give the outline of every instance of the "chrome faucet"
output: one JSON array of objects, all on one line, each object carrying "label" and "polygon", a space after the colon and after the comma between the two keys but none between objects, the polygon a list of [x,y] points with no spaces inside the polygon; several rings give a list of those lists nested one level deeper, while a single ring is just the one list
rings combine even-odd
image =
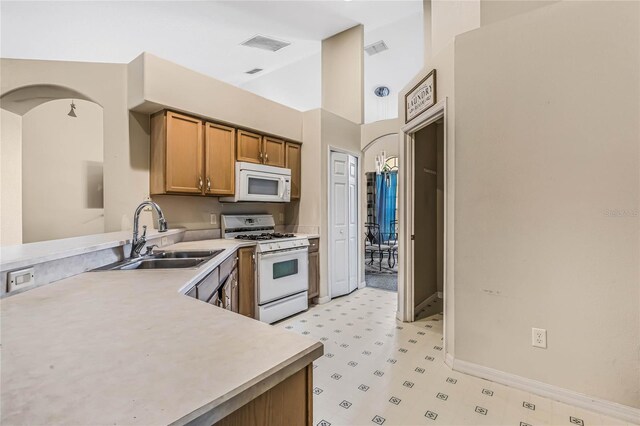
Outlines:
[{"label": "chrome faucet", "polygon": [[141,203],[136,209],[134,214],[132,248],[131,249],[130,258],[135,258],[140,257],[140,253],[146,242],[146,236],[147,226],[143,226],[143,231],[141,237],[138,236],[139,218],[140,214],[145,207],[149,206],[156,210],[158,217],[158,232],[166,232],[168,228],[162,211],[158,204],[149,200]]}]

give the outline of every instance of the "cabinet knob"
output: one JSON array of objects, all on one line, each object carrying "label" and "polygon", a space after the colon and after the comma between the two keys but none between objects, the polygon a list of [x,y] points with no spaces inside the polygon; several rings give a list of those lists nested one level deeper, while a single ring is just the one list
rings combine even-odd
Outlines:
[{"label": "cabinet knob", "polygon": [[210,192],[211,190],[211,181],[209,176],[207,176],[206,181],[207,188],[207,192]]},{"label": "cabinet knob", "polygon": [[198,189],[201,190],[202,190],[203,186],[203,181],[201,175],[198,179]]},{"label": "cabinet knob", "polygon": [[268,154],[269,153],[265,154],[265,162],[269,163],[268,162]]}]

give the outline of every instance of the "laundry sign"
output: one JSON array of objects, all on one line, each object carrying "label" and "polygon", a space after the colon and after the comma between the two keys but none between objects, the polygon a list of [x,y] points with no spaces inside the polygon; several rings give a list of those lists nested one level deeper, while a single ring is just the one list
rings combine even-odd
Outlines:
[{"label": "laundry sign", "polygon": [[436,70],[434,69],[413,88],[405,96],[405,124],[413,119],[432,106],[436,103]]}]

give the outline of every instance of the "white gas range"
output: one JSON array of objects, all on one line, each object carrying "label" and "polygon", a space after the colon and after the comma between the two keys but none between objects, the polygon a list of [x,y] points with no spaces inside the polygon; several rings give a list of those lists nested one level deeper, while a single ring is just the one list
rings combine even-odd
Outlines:
[{"label": "white gas range", "polygon": [[257,311],[259,320],[267,323],[271,323],[308,309],[308,250],[309,242],[306,236],[291,234],[275,233],[275,221],[271,215],[221,215],[222,237],[228,239],[239,239],[256,241],[257,265]]}]

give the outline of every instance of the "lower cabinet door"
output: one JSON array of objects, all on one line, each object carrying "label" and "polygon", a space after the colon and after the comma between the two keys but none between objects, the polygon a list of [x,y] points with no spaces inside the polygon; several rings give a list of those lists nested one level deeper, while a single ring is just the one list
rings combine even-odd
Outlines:
[{"label": "lower cabinet door", "polygon": [[239,311],[239,291],[238,278],[237,269],[232,272],[231,295],[231,311],[238,313]]}]

